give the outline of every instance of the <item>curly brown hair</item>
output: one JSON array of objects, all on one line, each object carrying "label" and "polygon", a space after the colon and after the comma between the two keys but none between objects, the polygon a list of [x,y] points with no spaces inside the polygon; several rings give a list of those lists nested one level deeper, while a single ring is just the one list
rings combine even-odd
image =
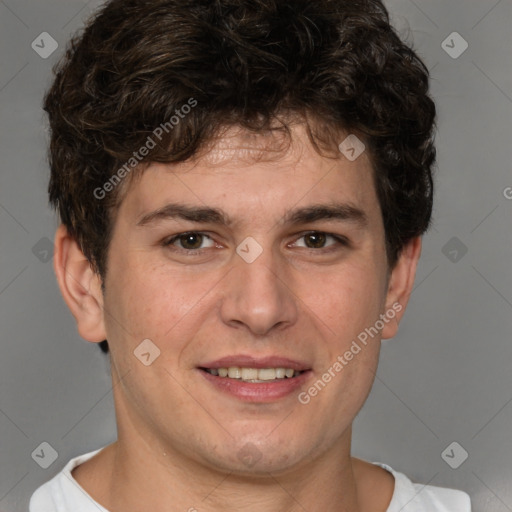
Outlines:
[{"label": "curly brown hair", "polygon": [[141,173],[149,162],[182,162],[198,154],[226,126],[236,125],[258,132],[270,131],[279,119],[282,128],[288,128],[280,115],[288,112],[308,122],[310,139],[318,150],[337,147],[340,133],[356,133],[365,143],[373,165],[375,184],[384,222],[389,266],[393,267],[405,242],[427,231],[432,213],[433,187],[435,105],[429,95],[429,71],[413,49],[392,29],[386,7],[378,0],[110,0],[68,44],[67,51],[55,69],[55,79],[45,98],[44,107],[49,117],[51,136],[49,154],[51,173],[49,188],[50,201],[98,274],[106,276],[106,256],[115,214],[122,199],[123,183],[98,200],[98,192],[164,122],[177,114],[176,110],[194,99],[196,106],[159,140],[135,169]]}]

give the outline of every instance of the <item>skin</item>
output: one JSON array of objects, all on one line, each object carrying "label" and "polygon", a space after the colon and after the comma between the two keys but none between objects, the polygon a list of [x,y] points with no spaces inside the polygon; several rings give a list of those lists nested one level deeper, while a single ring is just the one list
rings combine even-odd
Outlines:
[{"label": "skin", "polygon": [[[365,152],[352,163],[341,154],[336,160],[316,153],[300,124],[292,127],[292,143],[286,147],[275,137],[251,135],[231,127],[207,153],[177,165],[153,164],[128,187],[114,223],[104,288],[77,245],[61,225],[56,234],[55,270],[62,294],[74,316],[81,336],[92,342],[109,339],[118,440],[72,472],[75,479],[98,502],[111,511],[245,511],[292,512],[310,510],[365,512],[385,512],[391,499],[395,480],[386,470],[350,456],[352,422],[369,394],[377,367],[381,338],[394,337],[407,304],[421,250],[421,238],[412,239],[404,248],[397,264],[390,270],[386,257],[384,228],[373,182],[371,164]],[[269,403],[246,403],[211,386],[196,366],[231,354],[278,355],[307,362],[312,370],[302,392],[319,379],[365,328],[371,326],[397,302],[403,308],[306,406],[299,402],[295,393]],[[280,223],[289,209],[333,202],[347,203],[365,212],[365,225],[350,220],[336,221],[326,219],[296,226]],[[220,208],[236,222],[230,226],[165,218],[142,226],[136,224],[147,214],[177,200],[191,206]],[[160,349],[160,356],[149,366],[142,365],[132,352],[147,337]],[[238,245],[250,235],[264,250],[254,262],[248,264],[235,252]],[[173,235],[196,230],[209,236],[197,241],[165,244]],[[348,238],[347,246],[328,236],[319,246],[306,234],[312,230]],[[250,468],[239,455],[250,446],[260,457]],[[190,246],[203,248],[202,254],[185,253]]]}]

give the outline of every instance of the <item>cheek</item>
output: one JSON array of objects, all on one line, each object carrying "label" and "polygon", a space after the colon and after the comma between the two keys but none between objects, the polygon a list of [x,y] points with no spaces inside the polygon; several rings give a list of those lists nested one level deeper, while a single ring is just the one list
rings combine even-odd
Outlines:
[{"label": "cheek", "polygon": [[351,266],[326,275],[321,281],[323,286],[318,287],[315,292],[306,296],[305,302],[317,316],[321,319],[331,332],[331,336],[338,340],[342,344],[356,337],[362,331],[375,323],[380,313],[385,297],[385,287],[382,278],[375,268],[370,268],[363,266]]},{"label": "cheek", "polygon": [[167,337],[172,336],[172,330],[179,324],[181,332],[190,323],[185,319],[194,317],[201,308],[201,303],[208,300],[208,292],[214,289],[220,277],[204,274],[199,276],[180,269],[171,271],[163,265],[155,267],[141,261],[127,262],[119,263],[118,268],[124,269],[122,274],[112,273],[105,304],[106,309],[112,312],[111,319],[107,319],[108,329],[115,330],[116,337],[126,337],[127,332],[136,340],[147,338],[158,340],[162,343]]}]

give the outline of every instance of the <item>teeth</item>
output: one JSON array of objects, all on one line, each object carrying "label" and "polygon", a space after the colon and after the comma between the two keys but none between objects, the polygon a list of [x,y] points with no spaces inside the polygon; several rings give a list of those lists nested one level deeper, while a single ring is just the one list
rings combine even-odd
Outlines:
[{"label": "teeth", "polygon": [[287,371],[283,368],[278,368],[275,370],[276,376],[276,378],[285,378],[286,372]]},{"label": "teeth", "polygon": [[253,368],[242,368],[241,371],[241,379],[244,380],[257,380],[258,378],[258,370]]},{"label": "teeth", "polygon": [[300,375],[302,372],[287,368],[262,368],[264,369],[250,368],[230,367],[228,368],[206,369],[210,374],[221,377],[226,377],[251,382],[264,382],[278,379],[291,378]]},{"label": "teeth", "polygon": [[276,379],[276,370],[274,369],[261,369],[254,373],[256,373],[256,378],[260,380],[272,380]]},{"label": "teeth", "polygon": [[241,372],[240,368],[236,367],[229,367],[228,370],[228,374],[229,378],[241,379]]}]

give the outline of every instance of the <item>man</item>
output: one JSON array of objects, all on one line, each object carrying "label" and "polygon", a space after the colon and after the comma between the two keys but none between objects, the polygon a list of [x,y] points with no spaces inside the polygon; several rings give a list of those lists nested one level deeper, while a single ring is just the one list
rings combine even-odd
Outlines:
[{"label": "man", "polygon": [[428,72],[422,62],[391,28],[385,7],[378,1],[113,0],[107,3],[69,47],[44,102],[52,132],[50,198],[63,220],[55,239],[55,269],[60,289],[84,339],[101,344],[110,354],[118,433],[116,443],[71,460],[59,475],[39,489],[31,499],[30,512],[238,511],[463,512],[470,510],[468,495],[458,491],[416,484],[388,466],[351,457],[351,426],[373,385],[381,339],[394,337],[410,296],[421,247],[421,236],[429,225],[432,207],[433,132],[436,108],[428,94]]}]

